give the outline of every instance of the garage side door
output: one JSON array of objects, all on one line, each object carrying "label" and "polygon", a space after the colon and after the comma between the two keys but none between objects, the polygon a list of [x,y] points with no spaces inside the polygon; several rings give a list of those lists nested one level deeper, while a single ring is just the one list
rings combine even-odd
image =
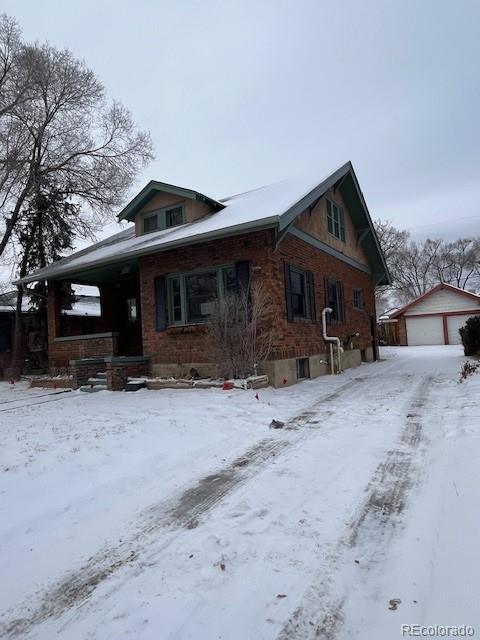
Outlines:
[{"label": "garage side door", "polygon": [[442,316],[415,317],[406,317],[407,340],[408,346],[427,345],[444,345],[443,323]]},{"label": "garage side door", "polygon": [[447,319],[449,342],[451,344],[461,344],[461,340],[459,332],[459,328],[465,325],[466,320],[472,315],[461,315],[457,316],[448,316]]}]

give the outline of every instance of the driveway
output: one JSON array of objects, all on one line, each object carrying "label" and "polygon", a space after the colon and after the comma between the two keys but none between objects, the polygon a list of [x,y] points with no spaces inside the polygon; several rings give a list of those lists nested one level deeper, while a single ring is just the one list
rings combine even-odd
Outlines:
[{"label": "driveway", "polygon": [[[362,366],[338,376],[308,381],[289,389],[254,392],[206,390],[144,391],[133,394],[47,394],[7,385],[0,386],[1,451],[0,466],[1,619],[3,635],[9,638],[187,638],[264,639],[309,638],[400,638],[400,623],[479,624],[474,590],[476,567],[472,563],[478,522],[469,505],[478,498],[476,468],[479,381],[473,378],[459,385],[459,371],[464,359],[459,347],[418,347],[383,350],[382,362]],[[285,422],[282,430],[268,428],[273,418]]]}]

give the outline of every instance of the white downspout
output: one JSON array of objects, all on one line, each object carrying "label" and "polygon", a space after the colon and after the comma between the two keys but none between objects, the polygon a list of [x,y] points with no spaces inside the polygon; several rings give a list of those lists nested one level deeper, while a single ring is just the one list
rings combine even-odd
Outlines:
[{"label": "white downspout", "polygon": [[327,307],[322,310],[322,321],[323,339],[330,344],[330,353],[331,371],[332,375],[336,372],[334,371],[333,348],[334,342],[337,346],[337,351],[338,373],[342,372],[341,359],[341,353],[343,350],[341,346],[340,339],[334,336],[327,336],[326,319],[326,313],[332,313],[332,308]]}]

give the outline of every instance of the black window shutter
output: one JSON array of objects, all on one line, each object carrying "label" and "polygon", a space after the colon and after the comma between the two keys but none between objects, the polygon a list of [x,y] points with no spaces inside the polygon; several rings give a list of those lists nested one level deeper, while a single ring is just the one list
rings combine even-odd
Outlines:
[{"label": "black window shutter", "polygon": [[293,314],[291,294],[291,286],[290,265],[285,262],[284,265],[285,294],[286,299],[287,321],[293,321]]},{"label": "black window shutter", "polygon": [[239,261],[235,263],[235,267],[237,283],[239,289],[248,289],[250,277],[250,261]]},{"label": "black window shutter", "polygon": [[167,311],[166,288],[166,281],[165,276],[160,276],[155,278],[154,284],[155,288],[156,325],[156,331],[165,331],[167,327]]},{"label": "black window shutter", "polygon": [[314,323],[316,320],[316,309],[315,292],[314,277],[312,271],[307,271],[306,276],[308,293],[308,297],[309,311],[310,318]]},{"label": "black window shutter", "polygon": [[338,319],[343,322],[345,322],[345,313],[344,292],[343,285],[339,280],[337,283],[337,289],[338,311]]}]

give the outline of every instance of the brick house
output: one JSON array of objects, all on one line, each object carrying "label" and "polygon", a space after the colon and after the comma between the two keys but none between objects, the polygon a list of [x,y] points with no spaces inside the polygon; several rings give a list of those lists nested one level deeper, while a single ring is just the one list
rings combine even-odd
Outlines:
[{"label": "brick house", "polygon": [[[269,316],[274,324],[274,347],[264,368],[275,386],[294,383],[299,378],[327,373],[328,348],[322,337],[321,311],[326,305],[332,309],[328,332],[348,344],[344,356],[344,366],[376,359],[374,286],[389,283],[388,271],[353,166],[348,162],[321,182],[305,178],[281,182],[217,201],[196,191],[152,180],[119,214],[119,219],[131,223],[127,229],[24,278],[23,283],[48,280],[49,363],[52,369],[61,369],[81,360],[96,359],[119,365],[144,363],[151,375],[180,375],[195,367],[200,374],[210,375],[216,372],[204,330],[210,303],[230,288],[260,279],[267,285],[272,298]],[[102,311],[89,332],[78,336],[60,326],[63,285],[73,283],[99,286]]]}]

